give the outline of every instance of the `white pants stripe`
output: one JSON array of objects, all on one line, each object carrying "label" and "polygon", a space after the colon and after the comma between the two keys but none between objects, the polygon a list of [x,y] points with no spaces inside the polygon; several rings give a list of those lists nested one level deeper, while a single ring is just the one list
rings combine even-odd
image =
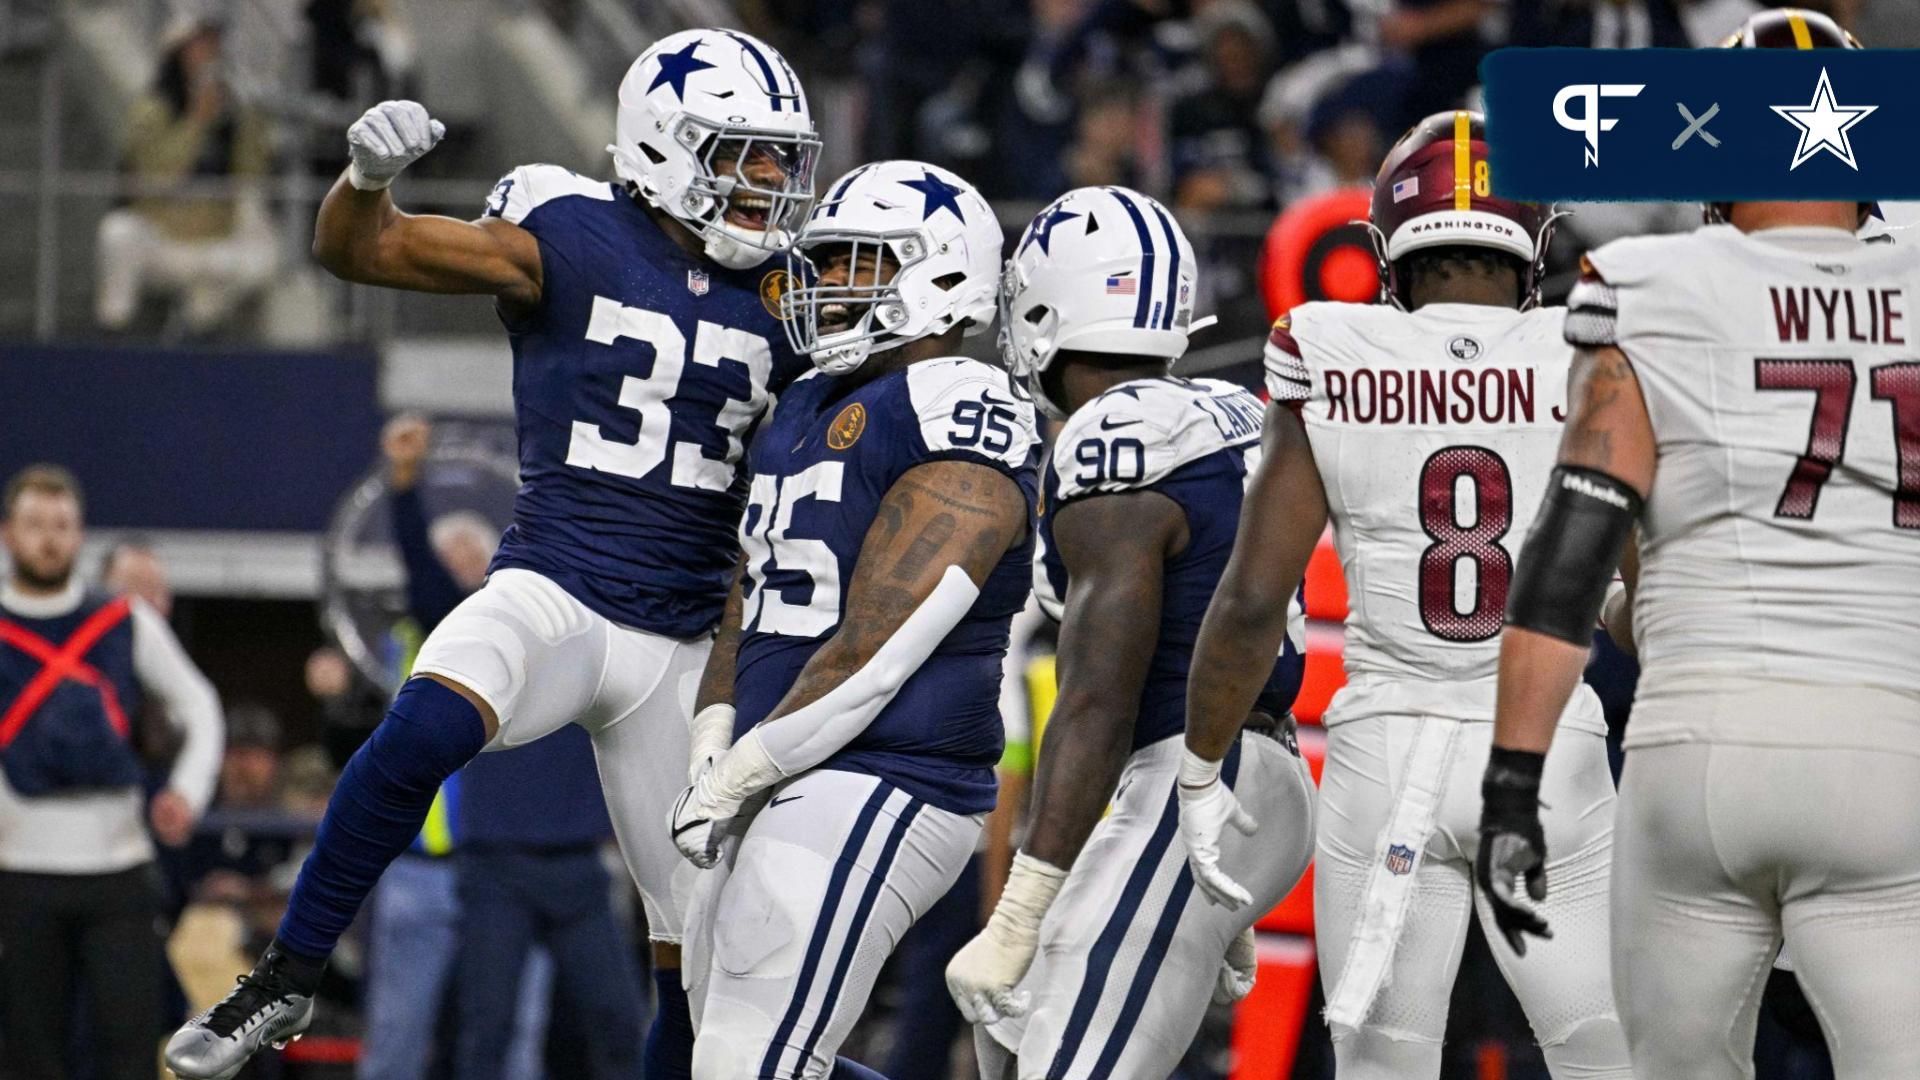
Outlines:
[{"label": "white pants stripe", "polygon": [[971,857],[982,818],[955,814],[922,802],[868,774],[818,769],[778,785],[766,803],[726,845],[721,865],[697,875],[683,968],[697,1033],[693,1073],[697,1080],[818,1078],[828,1075],[839,1047],[864,1009],[881,966],[902,935],[949,888]]},{"label": "white pants stripe", "polygon": [[1254,904],[1233,912],[1196,898],[1184,847],[1177,838],[1178,809],[1173,790],[1181,743],[1175,737],[1137,751],[1127,765],[1111,814],[1097,826],[1043,924],[1039,952],[1023,986],[1034,999],[1030,1015],[992,1025],[990,1036],[1004,1047],[1017,1048],[1021,1080],[1168,1076],[1200,1027],[1229,943],[1296,883],[1310,855],[1314,826],[1313,787],[1305,763],[1274,738],[1249,734],[1230,757],[1223,776],[1261,825],[1255,837],[1223,837],[1223,866],[1254,893]]}]

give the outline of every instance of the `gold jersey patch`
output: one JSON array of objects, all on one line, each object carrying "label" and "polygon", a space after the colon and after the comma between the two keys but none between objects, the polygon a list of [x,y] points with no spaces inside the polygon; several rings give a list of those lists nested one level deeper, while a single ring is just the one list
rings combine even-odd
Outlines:
[{"label": "gold jersey patch", "polygon": [[866,410],[860,402],[847,404],[833,420],[828,430],[826,442],[830,449],[837,451],[844,451],[854,445],[864,432],[867,420]]},{"label": "gold jersey patch", "polygon": [[782,269],[776,269],[765,275],[759,286],[759,295],[766,310],[775,318],[784,320],[788,317],[783,311],[781,302],[790,285],[789,273]]}]

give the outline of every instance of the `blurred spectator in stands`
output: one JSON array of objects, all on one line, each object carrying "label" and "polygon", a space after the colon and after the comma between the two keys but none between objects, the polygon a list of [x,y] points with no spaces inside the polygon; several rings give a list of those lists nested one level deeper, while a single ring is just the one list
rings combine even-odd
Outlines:
[{"label": "blurred spectator in stands", "polygon": [[1498,0],[1392,0],[1390,8],[1369,26],[1357,26],[1363,38],[1368,35],[1383,48],[1409,57],[1413,63],[1415,91],[1403,105],[1401,116],[1388,129],[1399,133],[1428,113],[1461,105],[1467,91],[1478,83],[1478,64],[1483,55],[1500,43],[1492,32],[1491,18],[1504,8]]},{"label": "blurred spectator in stands", "polygon": [[1394,62],[1374,47],[1355,43],[1323,51],[1274,75],[1263,94],[1257,118],[1269,141],[1276,199],[1282,206],[1347,183],[1370,182],[1386,146],[1393,137],[1411,69],[1403,62]]},{"label": "blurred spectator in stands", "polygon": [[[415,38],[395,0],[308,0],[304,12],[307,24],[312,88],[348,120],[362,109],[382,100],[416,98],[417,92]],[[309,162],[314,175],[332,179],[346,166],[345,145],[327,125],[328,137],[309,141]]]},{"label": "blurred spectator in stands", "polygon": [[1259,9],[1247,0],[1216,0],[1197,14],[1194,27],[1200,39],[1204,76],[1199,85],[1174,102],[1168,122],[1175,204],[1182,209],[1205,211],[1229,208],[1263,208],[1271,206],[1267,141],[1257,122],[1261,96],[1267,83],[1273,46],[1271,26]]},{"label": "blurred spectator in stands", "polygon": [[305,687],[315,700],[325,752],[334,770],[341,769],[378,724],[385,711],[387,692],[362,677],[342,651],[334,645],[323,645],[310,654],[304,668]]},{"label": "blurred spectator in stands", "polygon": [[[271,282],[278,260],[276,243],[258,189],[243,182],[260,178],[269,165],[270,144],[266,118],[231,99],[222,70],[222,32],[219,24],[190,16],[176,22],[165,38],[153,89],[136,104],[128,123],[124,170],[138,186],[131,202],[104,215],[98,229],[96,315],[102,327],[120,331],[133,321],[144,293],[153,288],[180,298],[170,330],[198,336],[213,331]],[[193,190],[224,181],[242,182],[241,190]]]},{"label": "blurred spectator in stands", "polygon": [[101,583],[109,592],[134,596],[144,601],[164,619],[171,619],[174,599],[165,565],[151,545],[142,538],[128,537],[115,542],[102,560]]},{"label": "blurred spectator in stands", "polygon": [[1076,187],[1098,185],[1117,185],[1137,188],[1144,184],[1138,158],[1138,129],[1140,114],[1138,97],[1128,83],[1105,83],[1089,91],[1079,116],[1074,140],[1065,153],[1065,176],[1052,194]]},{"label": "blurred spectator in stands", "polygon": [[[83,534],[81,489],[67,470],[43,463],[19,471],[0,494],[0,535],[12,567],[0,591],[0,793],[0,1025],[7,1040],[0,1076],[30,1080],[67,1075],[66,1050],[74,994],[85,994],[93,1027],[86,1039],[101,1075],[115,1078],[151,1076],[162,1018],[163,956],[156,927],[161,908],[147,826],[167,846],[183,844],[212,795],[223,740],[219,699],[160,616],[141,601],[89,593],[73,570]],[[145,800],[141,764],[128,742],[129,716],[149,697],[185,732],[183,747],[160,792]]]},{"label": "blurred spectator in stands", "polygon": [[1508,5],[1508,45],[1528,47],[1555,46],[1601,48],[1689,47],[1690,42],[1681,18],[1679,0],[1550,0],[1541,3]]},{"label": "blurred spectator in stands", "polygon": [[281,802],[283,810],[297,819],[317,823],[323,815],[338,776],[325,749],[319,746],[309,745],[293,749],[286,754],[282,766]]},{"label": "blurred spectator in stands", "polygon": [[281,764],[281,723],[272,711],[260,704],[248,702],[228,707],[226,748],[221,765],[217,804],[222,809],[270,811],[278,808]]}]

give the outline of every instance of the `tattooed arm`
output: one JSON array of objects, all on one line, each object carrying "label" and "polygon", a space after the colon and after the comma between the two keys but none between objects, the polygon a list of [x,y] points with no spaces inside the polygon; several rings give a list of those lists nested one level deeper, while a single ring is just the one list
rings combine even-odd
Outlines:
[{"label": "tattooed arm", "polygon": [[934,590],[949,566],[959,566],[976,585],[981,585],[1005,553],[1024,538],[1028,525],[1027,500],[1014,480],[989,466],[956,460],[941,460],[915,466],[900,477],[888,491],[865,538],[849,585],[839,628],[810,658],[787,693],[764,722],[775,720],[814,702],[862,668]]},{"label": "tattooed arm", "polygon": [[[1636,376],[1625,354],[1617,347],[1605,346],[1576,352],[1569,395],[1571,409],[1558,456],[1559,465],[1587,468],[1614,478],[1645,498],[1653,483],[1658,448]],[[1587,658],[1587,650],[1559,638],[1510,624],[1502,634],[1494,744],[1505,749],[1545,753],[1560,715],[1575,688]]]},{"label": "tattooed arm", "polygon": [[731,704],[734,694],[734,680],[742,625],[744,561],[744,555],[723,608],[722,619],[717,629],[714,642],[702,674],[695,701],[696,712],[715,704]]}]

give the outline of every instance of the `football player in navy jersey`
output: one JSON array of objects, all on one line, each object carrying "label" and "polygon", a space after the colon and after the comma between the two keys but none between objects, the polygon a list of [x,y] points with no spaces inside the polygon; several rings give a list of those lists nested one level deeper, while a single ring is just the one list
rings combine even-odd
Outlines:
[{"label": "football player in navy jersey", "polygon": [[1196,1033],[1209,1000],[1234,1002],[1251,990],[1254,970],[1252,923],[1298,881],[1311,851],[1315,807],[1311,777],[1298,752],[1288,711],[1302,675],[1301,613],[1224,773],[1262,828],[1258,839],[1231,838],[1223,855],[1246,873],[1255,904],[1234,911],[1197,896],[1177,829],[1175,779],[1180,759],[1188,665],[1203,614],[1232,549],[1246,480],[1260,453],[1261,403],[1231,382],[1172,378],[1168,369],[1187,349],[1198,265],[1174,218],[1154,200],[1121,187],[1071,191],[1035,218],[1009,262],[1002,286],[1002,346],[1010,367],[1049,414],[1066,420],[1049,462],[1036,587],[1049,612],[1062,620],[1059,648],[1060,689],[1037,768],[1030,831],[987,928],[955,956],[946,976],[961,1012],[976,1023],[983,1078],[1160,1077],[1173,1072]]},{"label": "football player in navy jersey", "polygon": [[692,1034],[677,969],[683,911],[673,898],[692,878],[660,827],[679,788],[688,742],[687,713],[737,565],[736,527],[746,499],[742,447],[772,395],[807,367],[785,342],[777,314],[786,266],[772,263],[810,203],[817,142],[804,93],[790,66],[769,46],[730,30],[692,30],[664,38],[633,63],[619,90],[613,183],[538,164],[517,168],[497,184],[479,221],[402,213],[386,191],[398,172],[432,148],[445,129],[415,102],[386,102],[368,111],[347,133],[352,163],[320,207],[313,250],[324,266],[346,280],[422,291],[492,295],[512,344],[522,487],[486,585],[435,629],[380,727],[344,770],[273,945],[234,992],[171,1039],[166,1062],[189,1080],[230,1077],[265,1043],[282,1043],[306,1029],[322,966],[380,874],[419,830],[440,782],[484,748],[522,745],[575,721],[592,732],[611,818],[645,904],[662,1002],[646,1054],[650,1077],[687,1075]]},{"label": "football player in navy jersey", "polygon": [[688,787],[670,819],[677,844],[703,873],[690,908],[686,976],[698,1033],[693,1074],[703,1080],[875,1075],[835,1058],[895,941],[960,875],[996,797],[994,770],[1003,746],[997,695],[1010,621],[1029,595],[1039,444],[1032,405],[1000,369],[952,355],[962,338],[992,325],[1002,234],[990,207],[963,179],[935,166],[899,161],[864,165],[830,187],[802,231],[790,261],[804,286],[788,294],[789,332],[818,367],[786,390],[751,450],[752,491],[741,529],[747,565],[735,602],[702,684]]}]

